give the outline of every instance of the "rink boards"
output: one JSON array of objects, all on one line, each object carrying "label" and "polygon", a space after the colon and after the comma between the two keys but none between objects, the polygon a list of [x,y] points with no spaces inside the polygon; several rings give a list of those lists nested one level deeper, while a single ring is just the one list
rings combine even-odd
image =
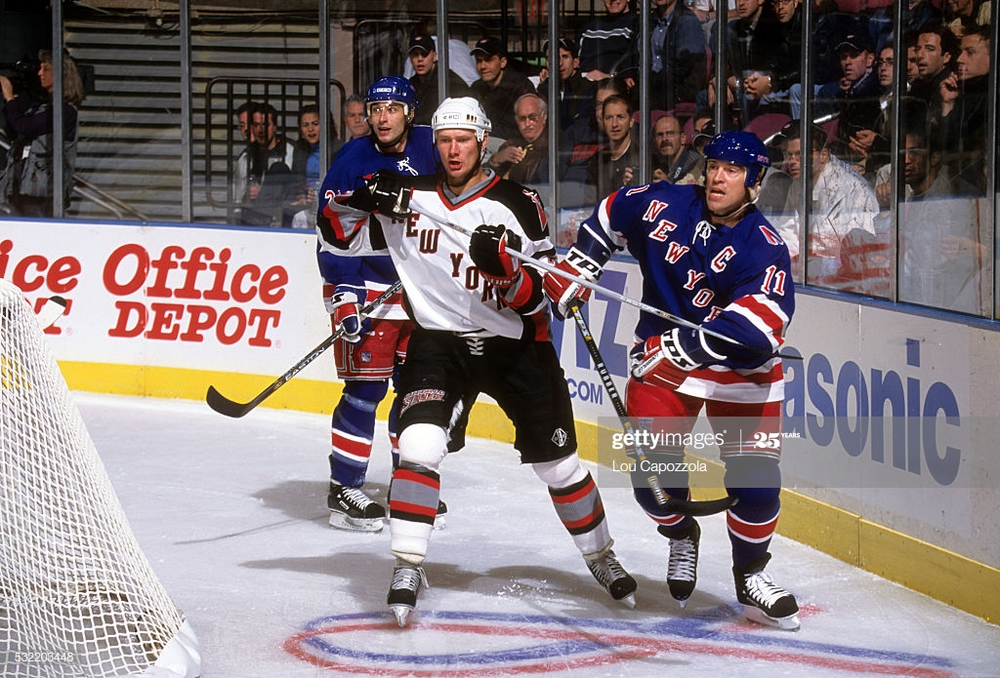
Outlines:
[{"label": "rink boards", "polygon": [[[785,491],[779,532],[996,623],[1000,615],[1000,548],[992,521],[1000,495],[1000,455],[995,454],[995,404],[1000,398],[995,369],[1000,360],[1000,335],[991,324],[966,322],[902,307],[799,291],[795,316],[783,351],[798,358],[786,361],[785,437],[781,440]],[[311,232],[110,223],[1,221],[0,226],[0,275],[18,284],[34,304],[58,293],[70,302],[66,314],[47,334],[72,389],[109,393],[201,400],[210,384],[234,400],[247,401],[321,342],[330,332],[315,261],[315,237]],[[613,408],[574,326],[557,322],[552,327],[574,401],[583,457],[607,464],[606,442],[615,422]],[[585,307],[592,332],[620,391],[637,311],[626,303],[599,296]],[[266,401],[264,406],[329,413],[340,391],[330,353],[318,359]],[[482,401],[475,409],[470,429],[473,435],[510,440],[510,425],[496,406]],[[640,279],[635,266],[625,259],[612,261],[600,283],[630,298],[640,297]],[[710,469],[695,494],[718,495],[717,449],[688,450],[691,460],[704,460]],[[620,482],[611,470],[602,471],[599,482]]]}]

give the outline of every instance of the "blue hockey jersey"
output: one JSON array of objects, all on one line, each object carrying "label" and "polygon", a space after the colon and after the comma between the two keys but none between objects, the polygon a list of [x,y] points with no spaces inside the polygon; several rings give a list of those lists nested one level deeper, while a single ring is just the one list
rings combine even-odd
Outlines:
[{"label": "blue hockey jersey", "polygon": [[[691,372],[678,391],[692,396],[730,402],[771,402],[783,399],[783,378],[780,359],[768,356],[779,349],[794,310],[794,290],[787,247],[763,215],[754,207],[733,227],[713,224],[704,202],[704,188],[659,182],[637,187],[625,187],[605,198],[582,224],[575,248],[602,266],[615,250],[627,249],[637,259],[643,274],[641,301],[742,343],[751,349],[705,335],[711,350],[725,358]],[[672,328],[671,321],[643,311],[635,330],[638,342]]]},{"label": "blue hockey jersey", "polygon": [[[321,223],[330,218],[326,211],[331,197],[351,192],[362,185],[373,173],[384,169],[411,176],[437,173],[441,167],[431,128],[422,124],[410,128],[404,152],[397,154],[385,154],[378,149],[373,135],[351,140],[342,147],[333,161],[321,186],[318,219]],[[360,258],[338,256],[322,249],[318,253],[319,268],[324,281],[329,284],[356,288],[360,298],[371,300],[399,279],[389,256],[382,255]],[[399,294],[375,313],[375,317],[389,317],[402,318],[406,316],[398,307]],[[323,237],[317,228],[318,236]]]}]

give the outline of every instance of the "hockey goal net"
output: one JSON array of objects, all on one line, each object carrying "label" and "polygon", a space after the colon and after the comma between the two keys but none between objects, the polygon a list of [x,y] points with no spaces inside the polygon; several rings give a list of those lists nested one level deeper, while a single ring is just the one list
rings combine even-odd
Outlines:
[{"label": "hockey goal net", "polygon": [[93,443],[39,325],[20,289],[0,278],[0,524],[0,675],[13,678],[143,675],[196,677],[201,669],[194,634],[165,591],[137,543]]}]

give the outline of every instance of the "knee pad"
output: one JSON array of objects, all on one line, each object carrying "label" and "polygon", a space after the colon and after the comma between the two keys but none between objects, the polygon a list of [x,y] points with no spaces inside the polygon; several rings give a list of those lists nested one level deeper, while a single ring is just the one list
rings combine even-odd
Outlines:
[{"label": "knee pad", "polygon": [[374,412],[379,404],[385,397],[388,391],[388,381],[369,381],[349,380],[344,383],[343,392],[343,398],[349,402],[354,408],[364,411]]},{"label": "knee pad", "polygon": [[578,456],[575,452],[565,457],[552,461],[535,463],[531,465],[535,473],[547,486],[555,488],[563,488],[578,482],[587,476],[587,472],[580,463]]},{"label": "knee pad", "polygon": [[415,464],[434,471],[438,470],[442,461],[447,454],[448,436],[446,430],[439,426],[427,423],[415,423],[406,427],[399,435],[399,447],[400,463]]},{"label": "knee pad", "polygon": [[732,458],[726,461],[725,485],[732,495],[739,499],[738,506],[740,515],[753,513],[755,509],[762,508],[767,512],[778,501],[781,485],[780,468],[776,460],[763,457],[748,456]]}]

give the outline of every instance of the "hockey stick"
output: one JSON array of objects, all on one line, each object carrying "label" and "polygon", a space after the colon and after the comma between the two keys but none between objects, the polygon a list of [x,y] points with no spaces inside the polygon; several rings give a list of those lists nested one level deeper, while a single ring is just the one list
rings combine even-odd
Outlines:
[{"label": "hockey stick", "polygon": [[[714,331],[636,299],[627,296],[570,273],[547,262],[522,253],[514,248],[507,248],[506,252],[512,257],[573,282],[577,283],[587,288],[667,320],[677,325],[698,331],[749,351],[768,357],[775,357],[785,359],[802,359],[798,356],[792,356],[774,352],[768,352],[746,344],[726,335]],[[446,224],[453,229],[471,237],[474,231],[448,220]]]},{"label": "hockey stick", "polygon": [[[569,309],[574,319],[626,434],[634,434],[634,429],[623,403],[586,321],[581,312],[579,301],[575,300],[570,303]],[[668,497],[660,485],[658,476],[654,473],[648,476],[646,480],[658,504],[672,514],[695,516],[707,516],[726,510],[737,502],[737,498],[728,496],[722,498],[702,501],[697,501]],[[648,460],[640,445],[636,444],[630,454],[640,465]]]},{"label": "hockey stick", "polygon": [[36,320],[43,331],[53,325],[63,314],[67,307],[67,300],[61,296],[55,295],[46,300],[36,314]]},{"label": "hockey stick", "polygon": [[[210,385],[206,395],[206,403],[215,411],[226,416],[238,418],[242,417],[255,408],[308,365],[312,362],[343,336],[344,330],[339,328],[318,345],[309,353],[273,382],[253,399],[245,403],[240,403],[225,397]],[[375,299],[364,306],[361,310],[361,317],[364,318],[402,288],[402,281],[397,281]]]}]

